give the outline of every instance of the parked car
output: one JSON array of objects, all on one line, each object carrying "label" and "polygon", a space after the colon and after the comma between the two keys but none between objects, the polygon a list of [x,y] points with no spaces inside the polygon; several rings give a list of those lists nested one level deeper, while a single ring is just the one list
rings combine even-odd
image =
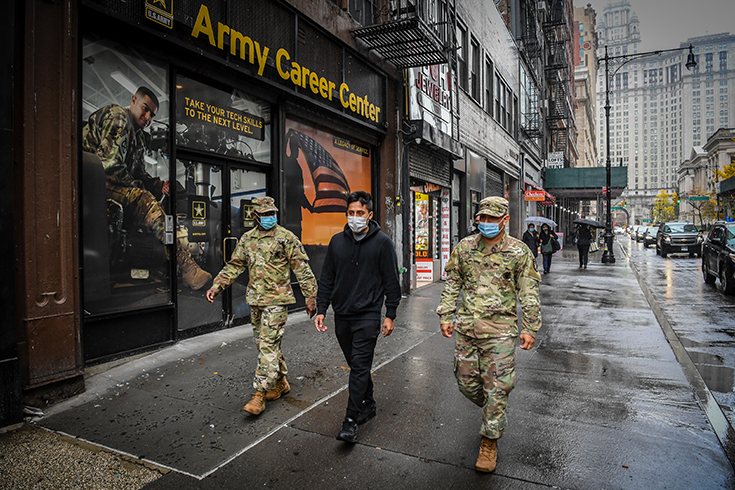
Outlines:
[{"label": "parked car", "polygon": [[644,233],[643,241],[645,249],[652,245],[656,245],[656,237],[658,232],[659,226],[649,226]]},{"label": "parked car", "polygon": [[631,239],[631,240],[635,241],[638,228],[640,228],[640,225],[634,225],[630,228],[629,235]]},{"label": "parked car", "polygon": [[701,247],[703,238],[694,224],[682,221],[676,221],[663,223],[659,227],[656,239],[656,253],[665,258],[672,253],[677,254],[688,253],[690,257],[701,256]]},{"label": "parked car", "polygon": [[619,226],[615,226],[614,229],[614,234],[619,235],[623,234],[623,228]]},{"label": "parked car", "polygon": [[712,284],[719,278],[723,290],[725,294],[731,294],[735,293],[735,223],[716,222],[703,242],[702,249],[702,272],[705,283]]}]

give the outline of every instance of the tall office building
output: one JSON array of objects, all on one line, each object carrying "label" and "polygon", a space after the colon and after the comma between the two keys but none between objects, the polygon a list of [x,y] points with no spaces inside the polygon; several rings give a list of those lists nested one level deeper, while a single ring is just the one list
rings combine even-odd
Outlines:
[{"label": "tall office building", "polygon": [[[693,146],[701,146],[719,127],[728,127],[730,114],[735,108],[727,90],[735,89],[735,68],[733,57],[735,50],[735,37],[728,34],[718,34],[688,39],[680,45],[684,47],[693,44],[698,66],[690,72],[685,68],[687,51],[676,52],[636,59],[622,66],[610,81],[610,152],[612,164],[628,166],[628,187],[621,198],[627,201],[632,222],[640,222],[649,218],[654,199],[661,190],[672,192],[677,190],[677,171],[679,166],[689,155]],[[606,45],[611,56],[638,53],[641,36],[639,21],[628,0],[607,3],[597,24],[599,42],[598,58],[604,57]],[[598,165],[606,165],[607,148],[605,110],[606,85],[604,63],[598,69],[597,91],[598,109],[598,136],[599,146]],[[615,72],[619,65],[611,61],[610,72]]]}]

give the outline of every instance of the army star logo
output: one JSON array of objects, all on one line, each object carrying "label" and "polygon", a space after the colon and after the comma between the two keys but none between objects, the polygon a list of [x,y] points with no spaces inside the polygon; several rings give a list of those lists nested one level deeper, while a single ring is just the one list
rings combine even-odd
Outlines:
[{"label": "army star logo", "polygon": [[196,201],[192,203],[193,214],[193,218],[204,219],[206,219],[206,208],[205,203],[197,201]]}]

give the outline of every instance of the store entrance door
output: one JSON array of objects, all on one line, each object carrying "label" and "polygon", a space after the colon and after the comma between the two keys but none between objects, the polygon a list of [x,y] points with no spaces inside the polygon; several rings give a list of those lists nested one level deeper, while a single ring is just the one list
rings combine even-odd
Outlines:
[{"label": "store entrance door", "polygon": [[[251,199],[267,195],[267,174],[233,162],[209,163],[196,160],[178,159],[177,164],[177,182],[185,189],[177,204],[177,238],[179,247],[185,250],[198,266],[215,277],[230,258],[242,234],[256,226],[253,218]],[[215,298],[214,304],[207,303],[205,294],[211,283],[196,291],[187,287],[179,272],[177,298],[177,326],[180,337],[188,337],[205,331],[226,328],[248,322],[250,313],[246,300],[248,277],[247,270],[226,290]]]}]

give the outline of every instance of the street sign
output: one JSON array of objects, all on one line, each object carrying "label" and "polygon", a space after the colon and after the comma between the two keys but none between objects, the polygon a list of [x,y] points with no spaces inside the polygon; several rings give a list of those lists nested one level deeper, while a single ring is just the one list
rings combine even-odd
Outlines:
[{"label": "street sign", "polygon": [[553,152],[549,153],[547,163],[547,168],[553,169],[554,168],[564,168],[564,152]]},{"label": "street sign", "polygon": [[614,206],[610,208],[613,210],[624,210],[625,208],[621,206]]},{"label": "street sign", "polygon": [[709,201],[710,199],[710,197],[706,196],[692,196],[688,198],[691,201]]}]

